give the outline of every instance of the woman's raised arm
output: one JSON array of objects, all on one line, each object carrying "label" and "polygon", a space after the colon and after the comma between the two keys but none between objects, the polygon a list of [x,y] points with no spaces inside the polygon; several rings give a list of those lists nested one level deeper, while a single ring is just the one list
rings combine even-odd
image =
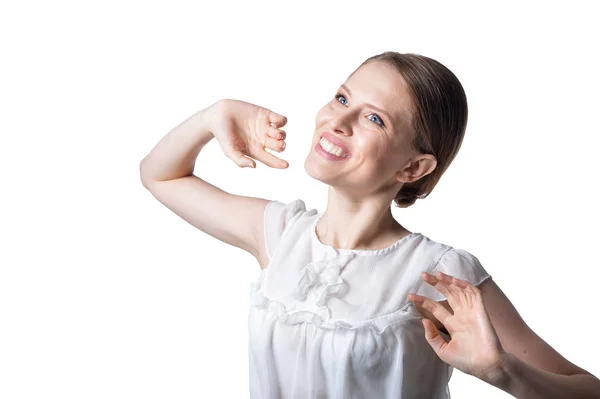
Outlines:
[{"label": "woman's raised arm", "polygon": [[285,149],[285,132],[279,128],[287,123],[286,118],[267,109],[241,101],[225,99],[195,113],[166,134],[139,165],[142,184],[162,203],[183,219],[197,228],[219,240],[240,248],[254,255],[262,268],[267,266],[267,256],[265,251],[263,217],[265,207],[270,200],[230,194],[194,175],[195,162],[201,150],[212,138],[216,138],[225,154],[240,167],[248,166],[255,167],[254,158],[271,167],[287,169],[287,162],[267,152],[263,146],[278,152]]}]

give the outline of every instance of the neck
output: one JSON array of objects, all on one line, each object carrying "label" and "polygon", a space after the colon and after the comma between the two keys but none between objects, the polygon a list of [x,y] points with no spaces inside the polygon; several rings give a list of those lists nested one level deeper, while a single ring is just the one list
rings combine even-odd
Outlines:
[{"label": "neck", "polygon": [[395,220],[391,212],[391,201],[386,198],[375,198],[369,197],[358,199],[351,199],[334,191],[330,188],[326,210],[317,223],[315,232],[320,241],[324,244],[343,249],[378,249],[387,247],[409,232]]}]

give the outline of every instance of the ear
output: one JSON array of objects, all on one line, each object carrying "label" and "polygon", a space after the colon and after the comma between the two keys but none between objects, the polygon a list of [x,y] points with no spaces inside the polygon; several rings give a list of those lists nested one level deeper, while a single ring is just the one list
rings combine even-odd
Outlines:
[{"label": "ear", "polygon": [[396,178],[399,182],[410,183],[416,181],[434,171],[437,165],[437,160],[434,155],[428,154],[419,154],[418,156],[410,160],[404,168],[396,172]]}]

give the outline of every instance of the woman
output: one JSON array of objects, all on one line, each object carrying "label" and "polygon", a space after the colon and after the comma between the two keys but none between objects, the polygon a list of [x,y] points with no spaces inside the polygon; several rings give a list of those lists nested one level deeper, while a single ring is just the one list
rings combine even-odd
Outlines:
[{"label": "woman", "polygon": [[321,214],[307,208],[301,199],[287,203],[229,194],[193,175],[195,161],[200,151],[214,136],[224,151],[237,165],[255,167],[255,159],[273,168],[286,168],[288,163],[265,150],[284,151],[286,118],[265,108],[237,100],[221,100],[187,119],[166,135],[140,164],[143,185],[161,202],[203,232],[253,254],[262,268],[259,281],[252,285],[250,317],[250,389],[252,398],[449,398],[448,383],[453,366],[519,397],[600,397],[600,380],[562,357],[530,329],[473,254],[438,242],[420,233],[408,231],[392,217],[390,204],[405,208],[431,192],[456,155],[463,141],[467,120],[467,100],[457,77],[438,61],[419,55],[388,52],[369,58],[351,74],[332,99],[318,112],[311,150],[303,165],[310,176],[329,185],[327,209]]}]

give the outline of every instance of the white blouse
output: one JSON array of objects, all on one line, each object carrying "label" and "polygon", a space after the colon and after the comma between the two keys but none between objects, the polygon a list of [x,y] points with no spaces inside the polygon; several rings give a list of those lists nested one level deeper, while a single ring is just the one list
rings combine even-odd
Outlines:
[{"label": "white blouse", "polygon": [[[264,237],[269,258],[269,266],[261,271],[257,282],[251,284],[251,303],[248,320],[249,338],[250,394],[252,399],[309,398],[364,398],[443,399],[450,398],[448,384],[453,368],[441,360],[426,340],[420,314],[406,296],[411,292],[439,301],[447,298],[420,278],[420,273],[426,271],[433,274],[440,271],[478,285],[490,277],[477,258],[466,251],[436,242],[417,232],[407,235],[384,249],[372,250],[337,249],[320,242],[315,232],[315,226],[322,214],[313,209],[307,211],[304,202],[300,199],[287,203],[271,201],[264,210]],[[446,341],[450,337],[441,332]]]}]

